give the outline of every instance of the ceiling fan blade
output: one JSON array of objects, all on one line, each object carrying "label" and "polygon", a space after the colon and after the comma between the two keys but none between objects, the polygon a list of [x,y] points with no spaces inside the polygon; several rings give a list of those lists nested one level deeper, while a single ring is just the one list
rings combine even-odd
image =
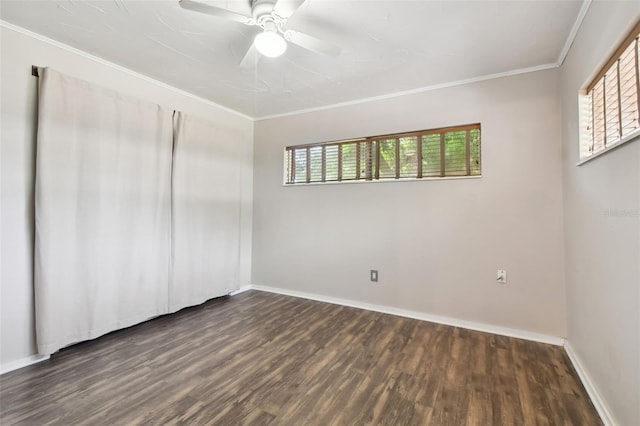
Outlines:
[{"label": "ceiling fan blade", "polygon": [[283,18],[287,18],[291,17],[296,10],[306,1],[304,0],[278,0],[274,7],[274,12],[279,16]]},{"label": "ceiling fan blade", "polygon": [[255,23],[253,18],[228,10],[202,3],[190,0],[179,0],[179,5],[184,9],[202,13],[217,17],[239,22],[248,25],[254,25]]},{"label": "ceiling fan blade", "polygon": [[253,69],[256,67],[259,60],[261,56],[258,52],[253,43],[250,47],[242,60],[240,64],[240,69]]},{"label": "ceiling fan blade", "polygon": [[341,51],[340,47],[328,42],[319,39],[304,33],[292,30],[288,30],[284,32],[284,38],[292,43],[311,51],[332,57],[335,57],[339,55]]}]

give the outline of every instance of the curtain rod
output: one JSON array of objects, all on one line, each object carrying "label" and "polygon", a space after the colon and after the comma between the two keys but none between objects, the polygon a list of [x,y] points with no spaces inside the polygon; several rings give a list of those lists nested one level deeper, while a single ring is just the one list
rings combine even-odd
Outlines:
[{"label": "curtain rod", "polygon": [[31,70],[32,76],[39,77],[38,67],[32,65]]}]

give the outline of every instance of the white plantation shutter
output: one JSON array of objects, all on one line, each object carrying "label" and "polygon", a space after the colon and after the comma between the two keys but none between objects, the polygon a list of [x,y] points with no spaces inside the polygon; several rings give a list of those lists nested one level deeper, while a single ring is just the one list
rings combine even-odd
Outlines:
[{"label": "white plantation shutter", "polygon": [[359,180],[394,180],[457,176],[479,176],[481,172],[480,151],[480,124],[469,125],[366,138],[364,139],[291,146],[285,148],[284,159],[284,176],[285,184],[296,184],[350,181]]}]

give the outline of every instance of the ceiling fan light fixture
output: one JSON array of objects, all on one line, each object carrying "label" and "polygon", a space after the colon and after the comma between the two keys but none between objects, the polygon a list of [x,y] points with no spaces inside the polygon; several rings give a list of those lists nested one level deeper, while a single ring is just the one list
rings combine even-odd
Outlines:
[{"label": "ceiling fan light fixture", "polygon": [[264,56],[273,58],[281,56],[287,50],[287,43],[281,35],[274,31],[269,31],[265,30],[265,31],[257,35],[254,40],[255,46],[259,53]]}]

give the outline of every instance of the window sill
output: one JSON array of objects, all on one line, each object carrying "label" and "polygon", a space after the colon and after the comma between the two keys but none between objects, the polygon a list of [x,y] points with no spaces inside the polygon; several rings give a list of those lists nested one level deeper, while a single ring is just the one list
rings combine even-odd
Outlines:
[{"label": "window sill", "polygon": [[610,151],[615,149],[622,145],[637,139],[640,137],[640,127],[627,135],[617,142],[609,146],[603,150],[596,153],[590,156],[581,159],[575,166],[580,166],[588,162],[605,154]]},{"label": "window sill", "polygon": [[303,183],[289,184],[283,183],[282,186],[285,187],[316,186],[323,185],[361,184],[374,183],[386,183],[409,182],[431,181],[452,180],[479,179],[483,175],[475,175],[473,176],[451,176],[445,177],[415,178],[386,179],[382,180],[349,180],[341,181],[319,182]]}]

